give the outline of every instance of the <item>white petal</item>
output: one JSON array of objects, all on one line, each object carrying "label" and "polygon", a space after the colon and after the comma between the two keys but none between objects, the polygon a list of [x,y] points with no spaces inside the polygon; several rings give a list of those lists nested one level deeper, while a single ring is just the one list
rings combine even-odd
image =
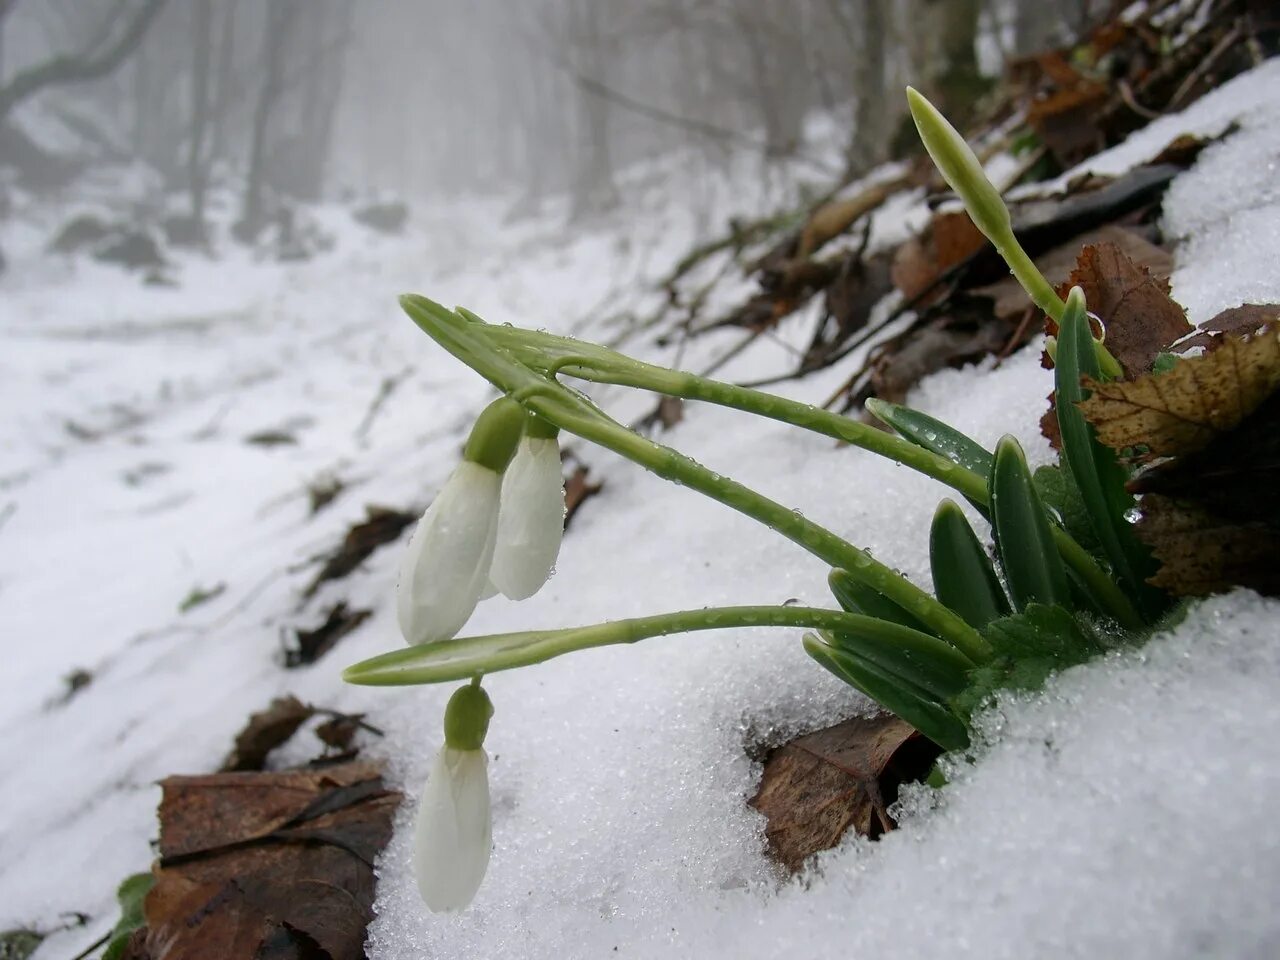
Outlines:
[{"label": "white petal", "polygon": [[480,886],[488,864],[491,848],[491,817],[486,754],[484,750],[455,750],[444,746],[438,754],[421,799],[415,830],[414,864],[419,891],[424,903],[434,912],[461,910],[470,904]]},{"label": "white petal", "polygon": [[525,438],[521,442],[504,478],[496,546],[489,577],[502,593],[510,599],[518,600],[533,596],[553,572],[562,539],[565,511],[563,479],[558,443],[554,438]]},{"label": "white petal", "polygon": [[411,645],[453,637],[470,617],[486,585],[495,542],[502,477],[490,469],[465,460],[453,472],[416,527],[402,561],[397,596],[398,619],[404,637]]}]

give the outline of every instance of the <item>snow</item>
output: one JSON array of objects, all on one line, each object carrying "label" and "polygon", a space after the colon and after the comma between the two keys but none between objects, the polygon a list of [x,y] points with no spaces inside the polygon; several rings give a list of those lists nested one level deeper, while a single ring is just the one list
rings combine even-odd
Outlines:
[{"label": "snow", "polygon": [[[763,855],[761,818],[743,804],[758,782],[757,748],[871,708],[806,658],[792,631],[724,630],[594,650],[486,680],[496,711],[488,742],[496,847],[473,908],[455,917],[424,912],[408,865],[412,812],[439,740],[448,688],[358,689],[338,681],[341,666],[399,645],[392,588],[404,541],[378,551],[354,574],[304,597],[315,563],[373,503],[422,510],[454,466],[465,429],[490,393],[400,316],[393,295],[411,289],[502,321],[614,339],[654,306],[639,290],[750,195],[761,213],[779,201],[747,192],[745,167],[700,198],[661,198],[674,161],[629,184],[630,213],[571,231],[554,208],[529,224],[503,224],[503,202],[473,199],[421,212],[406,239],[379,238],[328,212],[336,248],[305,264],[277,266],[231,249],[223,260],[183,259],[177,290],[142,288],[133,276],[81,260],[37,259],[39,230],[17,223],[1,239],[12,261],[0,290],[0,631],[9,654],[1,680],[0,926],[55,927],[67,910],[89,913],[90,925],[49,937],[39,960],[74,954],[114,922],[116,882],[148,864],[160,777],[215,768],[247,715],[284,691],[329,708],[365,712],[387,737],[366,742],[408,796],[383,859],[370,957],[728,957],[825,956],[1266,957],[1280,952],[1280,920],[1269,907],[1280,893],[1280,778],[1269,749],[1280,737],[1280,604],[1242,592],[1207,603],[1142,651],[1069,670],[1039,695],[1005,700],[988,714],[972,762],[956,762],[949,787],[904,800],[901,829],[876,845],[849,840],[799,882],[783,882]],[[529,602],[484,601],[466,633],[559,626],[714,604],[799,601],[829,606],[823,564],[763,528],[597,449],[577,445],[605,489],[583,506],[565,540],[556,576]],[[1241,298],[1278,300],[1275,165],[1280,148],[1273,62],[1141,133],[1093,163],[1119,171],[1154,154],[1177,132],[1242,126],[1173,183],[1164,210],[1178,247],[1174,291],[1198,320]],[[928,522],[942,489],[914,473],[814,435],[719,408],[689,407],[684,422],[658,437],[860,544],[925,584]],[[1035,424],[1049,385],[1032,348],[1002,363],[933,375],[910,400],[987,443],[1012,432],[1038,463],[1051,458]],[[314,626],[339,599],[374,616],[313,667],[284,671],[278,653],[289,628]],[[752,344],[722,375],[742,380],[787,369],[805,326],[794,321]],[[803,401],[825,400],[860,357],[778,390]],[[686,343],[681,363],[698,370],[742,336],[729,330]],[[653,398],[593,387],[592,393],[624,422],[651,409]],[[306,485],[327,474],[350,484],[329,509],[309,515]],[[299,442],[267,449],[244,441],[262,429],[288,429]],[[635,331],[626,349],[663,361],[676,352]],[[366,430],[360,426],[386,378],[405,377]],[[194,586],[226,591],[183,615],[177,608]],[[65,702],[64,674],[88,668],[93,681]],[[879,217],[875,230],[888,238],[918,207]]]}]

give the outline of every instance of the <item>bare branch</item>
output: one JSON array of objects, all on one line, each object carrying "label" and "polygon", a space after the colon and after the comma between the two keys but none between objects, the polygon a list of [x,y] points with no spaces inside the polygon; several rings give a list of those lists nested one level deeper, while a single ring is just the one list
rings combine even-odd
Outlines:
[{"label": "bare branch", "polygon": [[[106,42],[112,23],[110,18],[104,25],[104,30],[79,53],[59,55],[16,74],[0,91],[0,123],[17,104],[47,87],[92,81],[110,74],[137,48],[153,21],[165,4],[167,0],[145,0],[114,42]],[[14,0],[0,0],[8,5],[0,11],[5,13]]]}]

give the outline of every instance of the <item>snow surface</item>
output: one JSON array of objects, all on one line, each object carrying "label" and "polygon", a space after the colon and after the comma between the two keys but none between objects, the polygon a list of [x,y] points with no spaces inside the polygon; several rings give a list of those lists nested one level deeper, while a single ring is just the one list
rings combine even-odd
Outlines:
[{"label": "snow surface", "polygon": [[[359,571],[304,598],[318,555],[332,548],[368,502],[421,509],[451,470],[467,425],[488,394],[482,383],[423,338],[396,310],[393,294],[412,289],[490,318],[614,339],[655,306],[638,285],[666,271],[704,228],[753,197],[760,213],[780,200],[744,189],[751,171],[739,170],[716,189],[671,196],[677,165],[637,173],[624,215],[574,234],[553,209],[537,222],[506,226],[499,201],[460,202],[421,215],[409,239],[376,238],[330,213],[337,248],[312,262],[282,268],[233,252],[224,261],[183,260],[179,290],[144,290],[129,275],[78,260],[37,260],[35,226],[18,224],[2,237],[12,264],[0,288],[0,632],[8,655],[1,681],[0,926],[55,927],[68,910],[89,913],[91,924],[47,939],[40,960],[72,955],[114,923],[114,885],[149,862],[159,777],[215,768],[247,714],[283,691],[334,709],[366,711],[387,737],[367,744],[409,796],[382,862],[371,957],[1004,957],[1265,957],[1280,953],[1280,821],[1275,743],[1280,739],[1280,604],[1242,592],[1212,601],[1142,651],[1070,670],[1037,696],[1003,701],[986,716],[976,762],[955,766],[951,786],[905,799],[900,830],[876,845],[849,840],[799,882],[782,882],[764,856],[761,818],[744,806],[760,775],[747,750],[870,709],[869,703],[808,661],[792,631],[734,630],[596,650],[486,680],[497,710],[490,734],[495,849],[486,881],[469,912],[441,918],[421,909],[407,863],[411,812],[437,745],[448,687],[369,691],[340,684],[341,666],[399,644],[392,589],[402,543],[376,552]],[[823,564],[768,531],[601,451],[578,445],[605,487],[574,519],[554,579],[531,601],[482,603],[466,633],[565,625],[712,604],[798,600],[828,605]],[[1198,318],[1245,298],[1279,300],[1276,165],[1280,144],[1273,62],[1138,135],[1098,163],[1139,163],[1180,131],[1242,127],[1175,182],[1165,203],[1169,231],[1182,239],[1173,289]],[[699,407],[660,439],[796,508],[925,583],[927,523],[941,488],[911,472],[818,437],[725,410]],[[987,443],[1012,432],[1037,462],[1051,456],[1035,425],[1048,385],[1032,349],[1001,364],[937,374],[911,400]],[[287,628],[315,626],[339,599],[375,615],[313,667],[283,671],[278,656]],[[785,370],[808,330],[794,321],[748,347],[721,375],[743,380]],[[824,400],[860,358],[779,389],[801,400]],[[698,370],[743,334],[727,330],[683,345],[681,363]],[[351,484],[329,509],[310,517],[305,485],[327,474]],[[624,421],[648,411],[653,399],[607,388],[592,392]],[[261,429],[289,429],[299,443],[265,449],[243,441]],[[368,427],[365,414],[387,377],[405,377]],[[226,591],[183,615],[177,608],[194,586]],[[93,682],[67,700],[62,675],[91,669]],[[656,359],[674,356],[637,332],[626,347]],[[307,758],[301,743],[280,762]]]}]

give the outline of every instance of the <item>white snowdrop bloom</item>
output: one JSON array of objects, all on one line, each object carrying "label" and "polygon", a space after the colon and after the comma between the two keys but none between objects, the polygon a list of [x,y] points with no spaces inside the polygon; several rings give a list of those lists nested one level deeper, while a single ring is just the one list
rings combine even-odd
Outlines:
[{"label": "white snowdrop bloom", "polygon": [[526,435],[521,441],[504,477],[495,550],[489,575],[491,583],[510,600],[523,600],[536,593],[553,572],[563,535],[565,508],[563,478],[558,442],[555,438]]},{"label": "white snowdrop bloom", "polygon": [[400,628],[408,644],[420,644],[450,638],[467,622],[487,587],[496,538],[503,475],[514,454],[522,432],[525,415],[519,405],[505,398],[490,404],[475,422],[461,461],[416,526],[401,564],[397,595],[397,612]]},{"label": "white snowdrop bloom", "polygon": [[445,745],[438,753],[421,798],[415,830],[414,863],[419,892],[426,906],[434,912],[459,911],[469,905],[482,882],[490,857],[492,829],[486,753],[483,749],[457,749]]},{"label": "white snowdrop bloom", "polygon": [[402,561],[397,594],[397,610],[400,627],[406,641],[414,645],[453,637],[470,617],[488,581],[497,528],[502,478],[497,472],[479,464],[464,460],[455,470],[417,525]]}]

